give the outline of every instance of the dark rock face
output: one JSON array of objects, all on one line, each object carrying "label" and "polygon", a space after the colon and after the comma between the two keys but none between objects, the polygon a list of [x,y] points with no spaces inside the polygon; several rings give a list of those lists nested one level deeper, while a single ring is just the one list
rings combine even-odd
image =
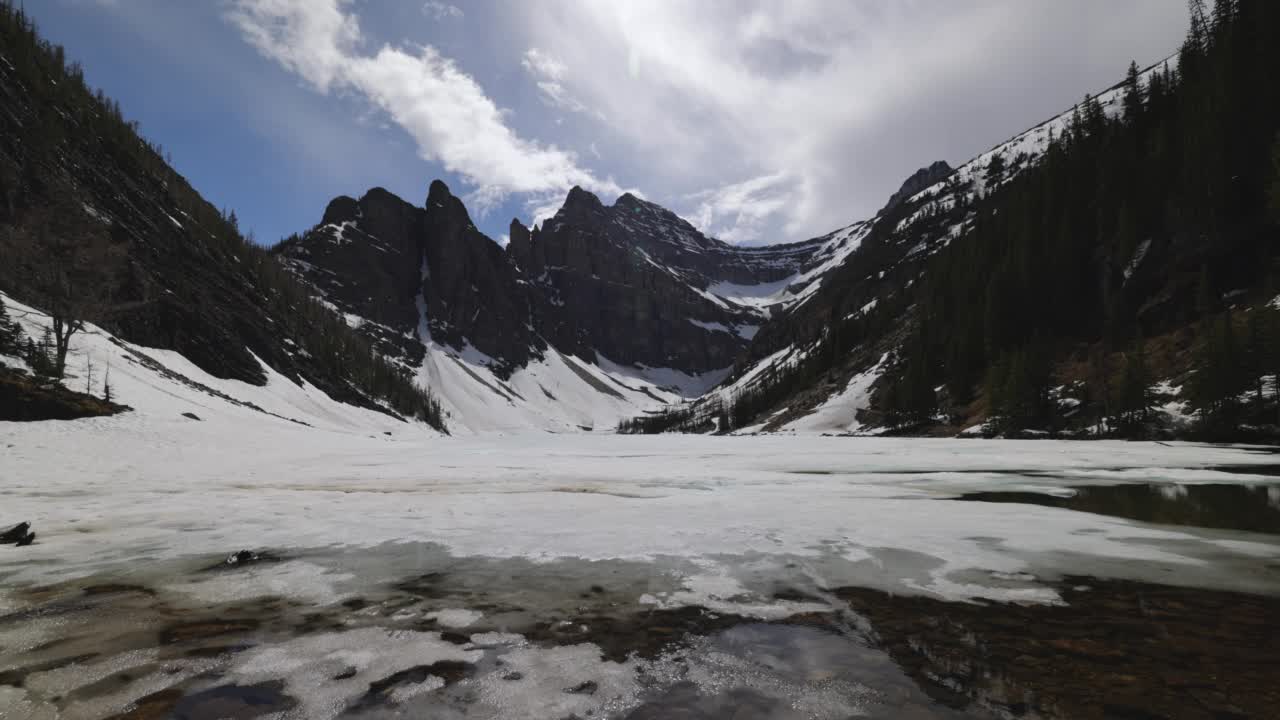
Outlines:
[{"label": "dark rock face", "polygon": [[530,320],[530,305],[518,271],[505,252],[474,226],[462,201],[451,195],[445,184],[437,180],[431,184],[426,204],[422,283],[426,319],[433,338],[456,347],[467,341],[508,368],[521,366],[540,348],[533,335]]},{"label": "dark rock face", "polygon": [[889,199],[881,213],[887,213],[916,194],[950,176],[954,171],[946,161],[936,161],[926,168],[922,168],[913,173]]},{"label": "dark rock face", "polygon": [[574,187],[560,212],[531,233],[517,232],[508,251],[533,287],[538,332],[560,350],[594,361],[596,351],[619,363],[675,368],[696,374],[730,365],[747,342],[733,328],[759,323],[751,312],[709,299],[703,292],[717,277],[704,271],[714,270],[715,259],[707,256],[722,250],[722,243],[707,239],[671,212],[627,195],[608,208],[593,195]]},{"label": "dark rock face", "polygon": [[669,210],[626,193],[609,207],[593,194],[575,186],[554,218],[532,230],[513,220],[505,251],[476,229],[463,204],[439,180],[431,184],[424,208],[417,208],[377,188],[358,200],[340,196],[329,204],[322,223],[296,241],[277,248],[283,261],[342,311],[369,321],[362,328],[383,350],[414,364],[422,360],[419,317],[433,340],[461,349],[468,344],[491,358],[499,372],[510,372],[538,356],[547,345],[594,363],[597,352],[615,362],[699,373],[730,366],[747,345],[750,330],[765,320],[757,310],[728,303],[708,292],[716,283],[753,284],[775,282],[802,270],[821,246],[815,242],[764,248],[738,248],[705,236]]},{"label": "dark rock face", "polygon": [[339,196],[325,209],[324,220],[297,240],[275,247],[281,259],[343,313],[347,313],[383,352],[417,365],[426,351],[420,340],[420,317],[432,339],[459,348],[466,342],[498,361],[494,369],[509,371],[525,363],[537,346],[529,327],[529,305],[514,266],[497,244],[478,232],[465,207],[441,181],[432,182],[424,208],[418,208],[378,187],[357,200]]},{"label": "dark rock face", "polygon": [[529,305],[515,269],[501,248],[476,229],[461,201],[453,196],[442,182],[432,182],[424,208],[416,207],[379,187],[371,190],[358,200],[340,196],[328,205],[322,223],[295,241],[282,244],[276,250],[283,262],[318,290],[325,300],[364,324],[360,328],[377,343],[381,351],[416,365],[425,351],[419,337],[421,315],[432,339],[460,348],[466,342],[497,361],[495,368],[508,371],[526,362],[537,345],[529,328]]}]

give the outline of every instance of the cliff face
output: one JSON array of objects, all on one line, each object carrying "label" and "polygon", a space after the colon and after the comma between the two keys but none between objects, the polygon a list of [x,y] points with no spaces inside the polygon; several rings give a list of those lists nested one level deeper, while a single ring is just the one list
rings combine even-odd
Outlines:
[{"label": "cliff face", "polygon": [[507,375],[539,355],[549,346],[592,363],[600,356],[623,366],[673,369],[693,376],[730,366],[766,318],[760,307],[736,303],[715,293],[720,284],[751,286],[779,281],[798,273],[822,247],[815,242],[749,250],[706,237],[669,210],[627,194],[610,207],[582,188],[572,188],[558,214],[536,229],[512,221],[509,246],[504,250],[475,228],[463,203],[438,181],[431,184],[424,207],[416,207],[378,188],[358,200],[341,196],[330,203],[319,226],[276,249],[282,260],[387,351],[411,365],[421,362],[425,338],[465,353],[471,348],[486,356],[474,358]]},{"label": "cliff face", "polygon": [[283,243],[275,249],[281,260],[379,345],[380,350],[413,366],[421,361],[426,337],[461,349],[468,345],[493,359],[497,368],[509,370],[524,363],[538,347],[530,329],[528,297],[515,268],[500,248],[476,229],[461,201],[438,181],[431,185],[423,208],[415,206],[378,187],[357,200],[342,196],[330,202],[321,223],[298,239]]},{"label": "cliff face", "polygon": [[945,161],[936,161],[926,168],[922,168],[913,173],[889,199],[881,213],[886,213],[895,209],[900,205],[917,194],[945,179],[956,171]]}]

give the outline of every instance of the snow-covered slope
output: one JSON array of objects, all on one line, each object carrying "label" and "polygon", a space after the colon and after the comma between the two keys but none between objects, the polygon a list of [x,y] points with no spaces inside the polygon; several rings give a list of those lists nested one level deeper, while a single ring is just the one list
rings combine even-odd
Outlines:
[{"label": "snow-covered slope", "polygon": [[[873,218],[852,224],[819,239],[823,244],[807,268],[777,282],[747,286],[722,283],[709,287],[710,292],[730,303],[757,309],[772,320],[763,324],[748,352],[754,361],[735,369],[729,383],[695,402],[715,405],[758,386],[762,380],[786,373],[808,353],[828,351],[830,318],[866,318],[920,278],[926,257],[969,233],[974,215],[969,209],[974,197],[988,194],[996,183],[1005,184],[1038,161],[1053,139],[1070,131],[1075,106],[970,159],[940,180],[911,194],[906,187],[917,188],[910,179],[894,200]],[[886,323],[890,330],[858,347],[860,357],[836,377],[826,377],[819,386],[788,401],[768,415],[777,422],[762,421],[744,430],[804,433],[838,433],[870,431],[860,414],[869,407],[873,388],[892,360],[894,322]],[[1113,117],[1123,112],[1124,84],[1118,84],[1095,96],[1104,113]],[[1004,171],[991,178],[988,171],[997,156],[1003,161]],[[1145,83],[1163,62],[1142,72],[1139,79]],[[933,168],[920,170],[915,178],[947,165],[936,162]],[[858,251],[875,244],[875,252]]]},{"label": "snow-covered slope", "polygon": [[767,319],[776,312],[788,309],[802,303],[815,292],[828,272],[842,264],[860,245],[872,226],[871,222],[859,221],[805,244],[820,244],[819,248],[810,255],[807,264],[796,272],[780,280],[764,283],[745,285],[722,281],[707,288],[711,294],[731,304],[758,310]]},{"label": "snow-covered slope", "polygon": [[[440,434],[423,423],[400,421],[391,415],[338,402],[304,381],[297,384],[260,362],[268,381],[262,386],[211,376],[176,351],[143,347],[125,342],[92,324],[72,338],[65,383],[69,388],[102,397],[109,383],[113,400],[134,409],[113,417],[60,422],[50,421],[41,424],[50,433],[81,432],[99,426],[128,426],[131,430],[165,437],[167,446],[180,453],[182,443],[231,442],[236,438],[264,432],[310,430],[318,443],[329,433],[373,435],[436,435]],[[3,301],[28,335],[39,338],[50,319],[38,310],[5,296]]]},{"label": "snow-covered slope", "polygon": [[517,432],[535,430],[555,432],[613,432],[620,420],[660,408],[683,399],[681,394],[698,395],[721,379],[724,372],[694,376],[667,369],[653,370],[620,366],[600,356],[594,364],[550,349],[504,379],[495,372],[490,358],[469,347],[462,351],[431,341],[424,360],[416,372],[421,383],[436,390],[451,433]]},{"label": "snow-covered slope", "polygon": [[[1006,169],[999,182],[1004,183],[1029,166],[1047,150],[1051,141],[1069,131],[1074,114],[1079,106],[1077,105],[984,152],[958,167],[952,176],[921,191],[906,201],[912,203],[921,203],[915,213],[899,223],[896,232],[905,234],[916,221],[940,209],[945,211],[954,205],[956,191],[985,194],[989,191],[987,172],[993,159],[998,156],[1006,162]],[[1096,95],[1095,99],[1107,116],[1114,117],[1123,113],[1124,83],[1119,83]],[[1166,64],[1172,65],[1177,59],[1173,56],[1142,71],[1139,77],[1140,82],[1145,83]],[[951,240],[962,233],[955,232]]]}]

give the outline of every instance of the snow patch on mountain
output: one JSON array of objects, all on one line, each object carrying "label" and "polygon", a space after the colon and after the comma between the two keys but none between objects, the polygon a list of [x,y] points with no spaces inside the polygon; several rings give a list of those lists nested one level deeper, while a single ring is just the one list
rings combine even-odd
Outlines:
[{"label": "snow patch on mountain", "polygon": [[859,419],[859,414],[869,408],[873,386],[883,372],[890,354],[886,353],[880,359],[875,366],[852,377],[843,391],[834,395],[811,414],[791,422],[784,426],[783,431],[799,433],[853,433],[863,431],[866,425]]}]

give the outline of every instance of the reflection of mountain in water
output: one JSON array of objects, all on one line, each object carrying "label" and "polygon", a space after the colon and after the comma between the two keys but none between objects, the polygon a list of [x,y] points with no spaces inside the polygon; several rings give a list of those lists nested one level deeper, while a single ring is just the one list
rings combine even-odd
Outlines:
[{"label": "reflection of mountain in water", "polygon": [[837,593],[868,619],[885,650],[934,698],[954,708],[988,707],[1002,715],[1083,718],[1236,718],[1273,716],[1280,694],[1280,598],[1070,577],[1061,590],[1066,605],[982,605],[885,594],[875,590],[848,588]]},{"label": "reflection of mountain in water", "polygon": [[1030,504],[1068,509],[1153,523],[1229,529],[1280,534],[1280,486],[1260,485],[1228,485],[1139,484],[1080,487],[1068,498],[1033,492],[978,492],[964,495],[959,499],[975,501]]}]

